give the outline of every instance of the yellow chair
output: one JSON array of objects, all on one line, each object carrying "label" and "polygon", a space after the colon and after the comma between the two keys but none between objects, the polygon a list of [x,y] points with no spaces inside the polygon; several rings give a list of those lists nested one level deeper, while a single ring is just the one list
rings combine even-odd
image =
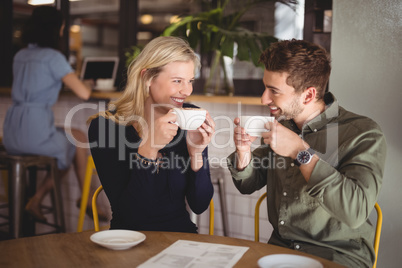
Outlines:
[{"label": "yellow chair", "polygon": [[260,211],[260,206],[263,200],[267,197],[267,193],[264,193],[257,201],[255,208],[255,241],[258,242],[259,242],[259,214],[260,216],[259,209]]},{"label": "yellow chair", "polygon": [[103,187],[102,185],[98,187],[98,188],[95,192],[92,198],[92,207],[93,215],[94,225],[95,231],[99,231],[100,229],[99,224],[99,220],[97,208],[96,201],[99,194],[103,189]]},{"label": "yellow chair", "polygon": [[376,258],[374,263],[373,268],[377,268],[376,267],[378,256],[379,246],[381,233],[382,225],[383,218],[381,209],[378,203],[377,204],[376,202],[375,207],[377,214],[376,230],[374,242],[374,249]]},{"label": "yellow chair", "polygon": [[[96,202],[97,198],[99,194],[103,189],[103,187],[101,184],[95,192],[92,199],[92,205],[93,213],[94,225],[95,231],[99,231],[100,230],[99,223],[97,207]],[[211,199],[210,204],[209,217],[210,215],[209,222],[209,235],[213,235],[214,233],[214,206],[213,199]]]},{"label": "yellow chair", "polygon": [[[378,257],[379,245],[381,233],[382,225],[383,218],[381,209],[377,202],[376,204],[375,202],[375,207],[377,214],[376,230],[375,234],[374,245],[375,257],[376,255],[375,262],[372,268],[376,268],[377,261]],[[259,212],[260,206],[263,200],[267,197],[267,193],[264,193],[258,200],[255,207],[255,241],[259,243]]]},{"label": "yellow chair", "polygon": [[85,178],[82,193],[81,200],[79,217],[77,227],[77,232],[82,232],[83,228],[83,225],[85,217],[89,195],[92,178],[92,176],[95,172],[96,175],[96,170],[92,155],[89,155],[87,161],[87,165]]},{"label": "yellow chair", "polygon": [[211,199],[209,209],[209,235],[213,235],[214,233],[214,204],[213,199]]}]

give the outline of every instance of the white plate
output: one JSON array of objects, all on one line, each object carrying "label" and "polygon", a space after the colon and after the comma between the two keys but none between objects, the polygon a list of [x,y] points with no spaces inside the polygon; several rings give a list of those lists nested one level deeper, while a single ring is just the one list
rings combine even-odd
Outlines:
[{"label": "white plate", "polygon": [[146,239],[146,236],[142,233],[136,231],[126,230],[107,230],[103,231],[100,231],[93,234],[90,238],[93,242],[110,249],[117,250],[122,250],[127,249],[136,245],[140,243]]},{"label": "white plate", "polygon": [[264,268],[323,268],[322,264],[316,260],[311,258],[297,255],[287,254],[271,254],[273,255],[268,255],[259,259],[258,262],[259,267]]}]

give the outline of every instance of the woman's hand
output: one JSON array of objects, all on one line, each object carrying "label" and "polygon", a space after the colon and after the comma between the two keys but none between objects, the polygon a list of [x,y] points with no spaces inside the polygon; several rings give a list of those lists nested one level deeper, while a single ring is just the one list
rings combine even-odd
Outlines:
[{"label": "woman's hand", "polygon": [[139,154],[150,159],[156,159],[158,155],[158,151],[163,148],[173,140],[176,135],[178,130],[178,126],[170,122],[176,122],[176,114],[169,112],[167,114],[157,119],[153,122],[148,123],[148,128],[143,129],[142,137],[143,141],[141,142],[140,147],[138,151]]},{"label": "woman's hand", "polygon": [[188,151],[191,159],[191,166],[194,171],[198,171],[203,165],[202,153],[207,146],[210,142],[215,131],[215,123],[207,110],[205,122],[196,130],[191,131],[187,131],[187,140],[186,138]]}]

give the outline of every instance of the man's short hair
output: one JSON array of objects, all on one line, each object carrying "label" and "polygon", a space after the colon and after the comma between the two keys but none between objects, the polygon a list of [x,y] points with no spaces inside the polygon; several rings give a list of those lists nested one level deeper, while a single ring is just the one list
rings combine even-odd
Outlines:
[{"label": "man's short hair", "polygon": [[259,61],[264,64],[266,70],[275,72],[288,73],[289,75],[286,82],[290,86],[294,87],[296,92],[301,92],[310,87],[315,87],[317,90],[317,99],[322,99],[326,90],[331,70],[330,57],[326,50],[320,46],[303,40],[291,39],[293,40],[285,40],[274,43],[261,54]]}]

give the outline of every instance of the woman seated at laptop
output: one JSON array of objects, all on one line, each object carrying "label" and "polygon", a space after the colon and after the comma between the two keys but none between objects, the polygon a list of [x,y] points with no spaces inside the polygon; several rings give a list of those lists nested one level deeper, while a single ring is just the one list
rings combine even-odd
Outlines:
[{"label": "woman seated at laptop", "polygon": [[151,230],[156,231],[197,232],[197,227],[191,220],[186,207],[186,201],[193,212],[200,214],[207,209],[213,194],[213,186],[211,182],[208,162],[207,147],[214,133],[215,124],[208,112],[205,120],[197,130],[185,131],[172,122],[176,121],[177,115],[171,112],[171,108],[196,107],[185,103],[186,98],[192,93],[195,70],[199,69],[200,63],[194,52],[184,40],[174,37],[158,37],[151,41],[131,64],[128,71],[127,84],[125,90],[120,98],[109,105],[109,110],[92,117],[89,129],[89,141],[91,145],[91,151],[101,183],[110,202],[113,215],[111,222],[111,229]]},{"label": "woman seated at laptop", "polygon": [[[57,128],[54,124],[54,116],[51,107],[56,103],[63,82],[81,99],[87,100],[91,93],[91,89],[80,81],[65,57],[60,51],[60,41],[64,26],[61,12],[50,6],[43,6],[35,8],[23,31],[23,40],[28,46],[22,49],[15,55],[13,65],[12,106],[8,109],[3,128],[4,132],[3,143],[9,154],[32,154],[48,156],[57,158],[57,165],[62,174],[66,173],[72,163],[81,188],[84,181],[88,149],[77,147],[73,142],[77,141],[83,143],[87,141],[85,134],[77,129],[71,129],[66,133],[65,129]],[[42,213],[40,205],[44,197],[53,187],[53,182],[47,173],[43,182],[37,190],[35,195],[28,202],[25,209],[38,220],[46,222],[46,218]],[[72,134],[71,138],[68,133]]]}]

